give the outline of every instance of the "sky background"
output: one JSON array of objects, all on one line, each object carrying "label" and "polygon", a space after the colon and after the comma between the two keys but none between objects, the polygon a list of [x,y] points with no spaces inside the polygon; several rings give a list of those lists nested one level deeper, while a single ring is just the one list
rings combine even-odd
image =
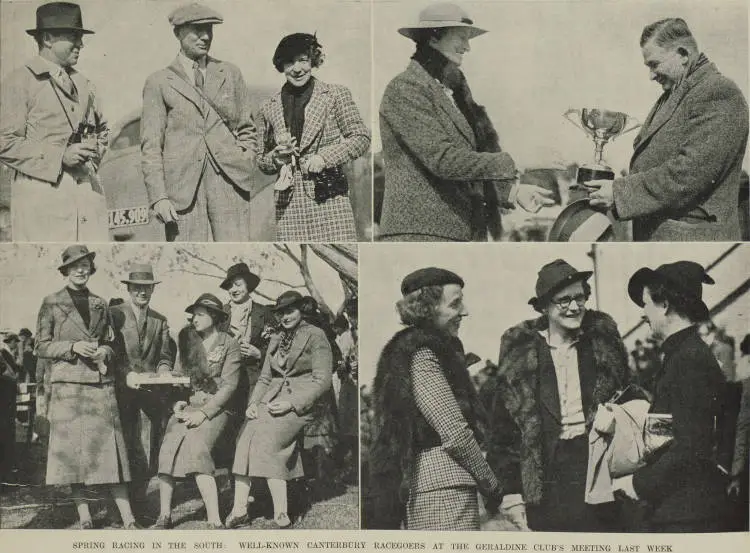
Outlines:
[{"label": "sky background", "polygon": [[[277,72],[271,61],[275,48],[282,37],[293,32],[316,32],[327,59],[316,73],[321,80],[348,86],[365,121],[371,120],[370,79],[371,54],[370,37],[371,8],[368,1],[348,0],[203,0],[205,4],[223,14],[224,23],[215,27],[211,55],[234,64],[240,68],[249,86],[280,88],[284,81],[283,75]],[[99,92],[105,114],[111,124],[141,106],[142,88],[148,75],[170,64],[176,56],[179,46],[167,18],[175,8],[189,2],[185,0],[81,0],[84,26],[97,34],[84,37],[84,47],[76,68],[94,83]],[[35,42],[24,30],[35,27],[35,11],[42,1],[2,0],[0,4],[0,77],[5,75],[38,53]]]},{"label": "sky background", "polygon": [[[471,51],[465,55],[462,67],[477,102],[485,105],[501,139],[501,145],[522,167],[541,166],[555,160],[586,162],[593,158],[593,142],[561,116],[569,108],[597,107],[627,113],[643,121],[662,90],[650,80],[640,52],[639,41],[643,26],[666,17],[681,17],[686,20],[700,47],[725,75],[734,80],[747,97],[748,91],[748,15],[747,2],[732,0],[670,1],[517,1],[477,0],[460,2],[476,25],[489,32],[471,40]],[[398,28],[413,25],[427,2],[374,0],[374,96],[377,107],[387,83],[406,68],[415,43],[397,33]],[[605,148],[605,159],[617,170],[627,167],[635,134],[630,132]],[[381,149],[378,126],[374,123],[373,152]]]},{"label": "sky background", "polygon": [[[380,352],[387,340],[401,327],[394,305],[401,296],[399,288],[402,278],[412,271],[425,266],[436,266],[455,271],[465,279],[464,297],[469,313],[462,323],[460,335],[466,350],[497,363],[501,334],[510,327],[538,315],[527,302],[533,296],[538,270],[545,264],[557,258],[563,258],[578,270],[593,270],[592,244],[567,243],[564,247],[554,243],[454,244],[435,244],[425,245],[376,243],[360,247],[360,384],[369,384],[374,376],[375,365]],[[680,260],[692,260],[707,266],[733,245],[722,243],[694,243],[689,245],[670,243],[637,244],[609,243],[596,246],[597,274],[589,280],[594,291],[587,307],[601,309],[613,316],[623,335],[639,322],[642,312],[627,296],[627,282],[634,272],[644,266],[655,268],[662,264]],[[717,284],[704,287],[704,299],[710,308],[747,279],[750,265],[750,244],[744,244],[710,272]],[[714,320],[717,324],[726,327],[730,335],[740,339],[750,331],[750,293]],[[643,338],[648,329],[646,324],[626,342],[630,346],[637,336]]]}]

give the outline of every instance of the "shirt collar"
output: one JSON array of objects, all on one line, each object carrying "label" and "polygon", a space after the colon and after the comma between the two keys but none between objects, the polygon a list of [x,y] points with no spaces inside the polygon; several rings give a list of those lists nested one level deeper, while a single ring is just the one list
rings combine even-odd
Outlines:
[{"label": "shirt collar", "polygon": [[[177,58],[183,67],[185,71],[188,75],[193,75],[195,61],[189,58],[180,50],[178,53]],[[198,63],[199,69],[205,72],[205,64],[202,68],[200,63]],[[207,58],[206,61],[207,64]]]},{"label": "shirt collar", "polygon": [[572,341],[565,343],[560,342],[554,343],[550,341],[550,337],[549,328],[547,328],[542,330],[538,330],[539,335],[543,338],[548,347],[553,348],[559,348],[565,346],[569,348],[575,346],[579,342],[581,335],[581,330],[579,329],[575,337]]}]

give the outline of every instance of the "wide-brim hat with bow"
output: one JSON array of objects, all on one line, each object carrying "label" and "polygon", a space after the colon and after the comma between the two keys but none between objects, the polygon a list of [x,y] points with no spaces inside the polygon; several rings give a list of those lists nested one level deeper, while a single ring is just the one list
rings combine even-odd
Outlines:
[{"label": "wide-brim hat with bow", "polygon": [[687,301],[683,307],[695,322],[709,319],[709,310],[702,298],[702,284],[714,284],[714,280],[706,273],[704,267],[696,262],[688,261],[679,261],[674,263],[664,264],[654,269],[644,267],[635,272],[630,279],[628,285],[628,293],[632,301],[640,307],[644,307],[643,294],[644,288],[650,284],[660,284],[671,290],[680,294]]},{"label": "wide-brim hat with bow", "polygon": [[33,36],[45,31],[60,30],[70,30],[77,31],[83,34],[94,34],[94,31],[83,28],[82,16],[80,6],[74,3],[66,2],[51,2],[38,7],[36,11],[36,28],[32,29],[27,29],[26,33]]},{"label": "wide-brim hat with bow", "polygon": [[[62,263],[57,269],[62,272],[66,268],[80,260],[86,258],[93,260],[95,257],[95,252],[90,252],[85,245],[72,245],[65,249],[62,254]],[[93,274],[93,270],[91,274]]]},{"label": "wide-brim hat with bow", "polygon": [[127,284],[152,285],[160,283],[161,281],[155,279],[154,273],[151,265],[147,264],[135,264],[131,266],[129,274],[127,278],[121,280],[122,283]]},{"label": "wide-brim hat with bow", "polygon": [[216,315],[222,320],[226,319],[229,315],[224,311],[224,307],[221,301],[215,296],[209,293],[205,293],[200,295],[196,301],[185,309],[186,313],[194,314],[195,310],[200,307],[204,308]]},{"label": "wide-brim hat with bow", "polygon": [[578,282],[585,282],[593,275],[593,271],[578,271],[568,263],[562,259],[557,259],[545,265],[539,270],[535,290],[536,295],[527,302],[538,311],[542,309],[555,293],[572,284]]},{"label": "wide-brim hat with bow", "polygon": [[278,312],[290,308],[300,308],[305,301],[305,296],[294,290],[289,290],[284,292],[277,298],[275,303],[272,307],[272,310]]},{"label": "wide-brim hat with bow", "polygon": [[243,262],[230,266],[227,272],[226,278],[220,285],[221,288],[225,290],[229,290],[234,282],[237,278],[243,278],[247,284],[248,292],[252,292],[260,283],[260,277],[251,271],[247,265]]},{"label": "wide-brim hat with bow", "polygon": [[453,3],[436,3],[428,6],[419,12],[418,22],[415,25],[404,27],[398,29],[399,34],[416,41],[424,30],[429,29],[456,27],[462,27],[470,29],[469,39],[474,38],[488,31],[475,26],[465,10]]}]

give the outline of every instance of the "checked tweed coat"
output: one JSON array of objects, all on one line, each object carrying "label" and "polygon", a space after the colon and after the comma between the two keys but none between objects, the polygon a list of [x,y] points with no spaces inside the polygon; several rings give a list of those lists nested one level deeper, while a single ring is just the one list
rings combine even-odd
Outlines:
[{"label": "checked tweed coat", "polygon": [[398,241],[401,235],[421,235],[426,240],[468,241],[472,239],[472,200],[470,192],[475,185],[484,181],[495,181],[500,203],[507,205],[510,189],[516,174],[516,167],[511,157],[505,152],[478,152],[475,135],[467,120],[453,102],[444,88],[416,61],[412,60],[405,71],[393,79],[387,87],[380,105],[380,124],[385,174],[385,184],[380,233],[382,239]]},{"label": "checked tweed coat", "polygon": [[[315,79],[312,95],[305,109],[305,122],[299,146],[301,159],[314,154],[320,155],[325,163],[325,168],[333,168],[354,160],[366,153],[370,144],[370,132],[363,121],[349,90],[341,85],[329,84]],[[314,181],[295,170],[293,187],[285,191],[276,191],[277,241],[357,241],[353,212],[348,195],[341,195],[318,204],[314,199]],[[263,155],[259,157],[259,169],[268,174],[277,174],[278,170],[270,155],[276,144],[276,136],[286,130],[280,91],[261,106],[259,124],[263,133]]]},{"label": "checked tweed coat", "polygon": [[614,181],[614,204],[618,218],[633,221],[633,240],[638,241],[728,241],[741,239],[738,209],[740,180],[748,136],[748,106],[739,89],[733,82],[721,75],[714,64],[706,63],[689,75],[666,98],[666,92],[652,110],[635,140],[629,175]]},{"label": "checked tweed coat", "polygon": [[[490,418],[491,429],[487,440],[488,461],[502,483],[504,494],[522,494],[526,503],[538,504],[542,499],[546,463],[559,438],[561,426],[560,403],[554,365],[545,340],[538,332],[547,328],[546,317],[541,317],[534,320],[526,321],[506,331],[501,340],[498,375],[490,384],[494,390]],[[598,405],[610,399],[626,380],[628,365],[627,354],[613,318],[602,312],[589,310],[584,314],[578,346],[578,359],[582,401],[587,423],[591,421]]]}]

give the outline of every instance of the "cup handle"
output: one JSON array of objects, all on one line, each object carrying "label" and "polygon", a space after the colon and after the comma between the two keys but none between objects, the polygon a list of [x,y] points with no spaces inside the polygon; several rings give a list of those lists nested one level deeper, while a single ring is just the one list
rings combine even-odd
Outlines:
[{"label": "cup handle", "polygon": [[574,119],[569,116],[574,113],[578,116],[579,122],[581,118],[581,111],[578,109],[572,108],[564,112],[563,116],[570,122],[575,126],[584,131],[588,136],[594,136],[589,129],[587,129]]},{"label": "cup handle", "polygon": [[630,116],[628,116],[627,124],[628,124],[632,125],[630,126],[619,133],[618,136],[620,136],[626,133],[636,129],[640,127],[641,123],[634,117]]}]

